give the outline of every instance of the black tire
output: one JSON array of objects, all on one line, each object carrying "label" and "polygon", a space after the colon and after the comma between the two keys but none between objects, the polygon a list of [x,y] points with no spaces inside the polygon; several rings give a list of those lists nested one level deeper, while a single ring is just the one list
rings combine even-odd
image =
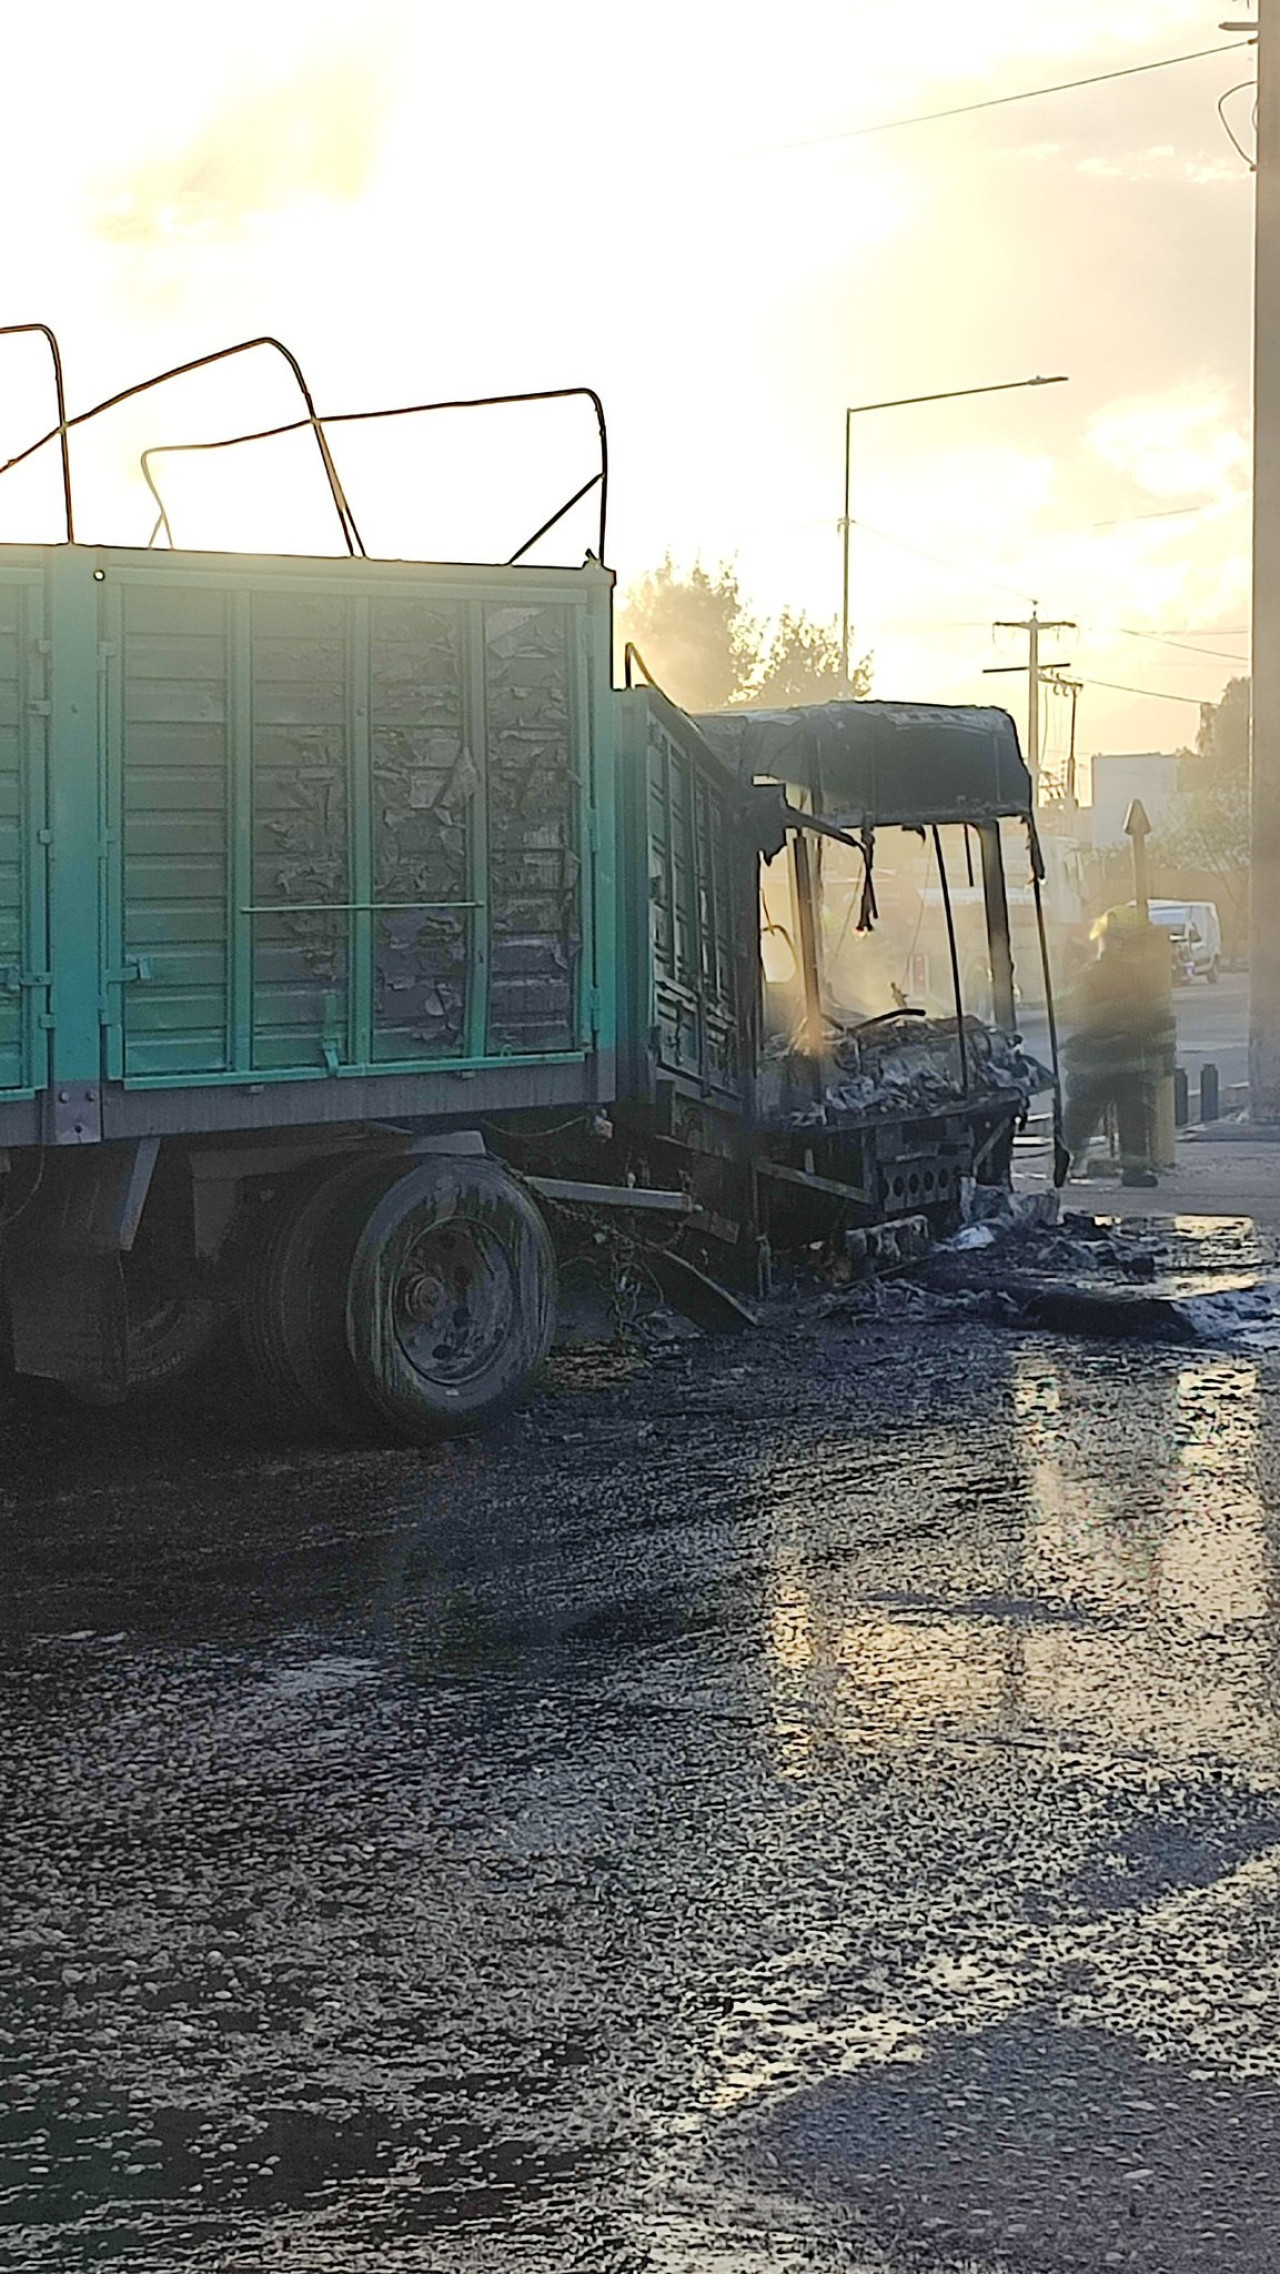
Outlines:
[{"label": "black tire", "polygon": [[1210,985],[1218,985],[1221,974],[1220,959],[1215,956],[1211,961],[1206,974],[1207,980]]},{"label": "black tire", "polygon": [[67,1381],[61,1386],[80,1403],[98,1406],[116,1405],[133,1396],[155,1392],[196,1369],[211,1351],[228,1316],[224,1303],[206,1291],[169,1284],[130,1257],[122,1258],[127,1306],[126,1349],[127,1379],[122,1387],[101,1385],[87,1379]]},{"label": "black tire", "polygon": [[345,1278],[346,1354],[356,1382],[383,1422],[382,1433],[403,1442],[424,1443],[480,1426],[515,1403],[547,1355],[554,1327],[556,1286],[554,1249],[544,1218],[529,1193],[497,1161],[467,1156],[434,1156],[384,1180],[381,1190],[352,1191],[335,1218],[330,1283]]},{"label": "black tire", "polygon": [[250,1365],[288,1417],[326,1434],[359,1439],[374,1435],[378,1416],[356,1381],[345,1350],[345,1284],[334,1285],[330,1254],[335,1218],[355,1193],[371,1186],[377,1190],[403,1172],[403,1159],[374,1163],[364,1158],[326,1167],[301,1180],[273,1206],[246,1273],[241,1296],[241,1334]]}]

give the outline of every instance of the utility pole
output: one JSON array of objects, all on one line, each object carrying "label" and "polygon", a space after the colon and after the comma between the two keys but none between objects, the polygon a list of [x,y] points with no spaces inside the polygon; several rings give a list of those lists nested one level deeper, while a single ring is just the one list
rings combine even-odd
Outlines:
[{"label": "utility pole", "polygon": [[1041,674],[1043,684],[1070,698],[1069,738],[1063,786],[1063,805],[1064,815],[1068,822],[1074,821],[1077,811],[1076,783],[1077,773],[1077,722],[1079,698],[1083,687],[1083,681],[1065,676],[1065,666],[1045,666]]},{"label": "utility pole", "polygon": [[1252,660],[1250,1026],[1249,1061],[1251,1118],[1259,1122],[1280,1122],[1280,0],[1258,0],[1256,21],[1228,23],[1223,29],[1256,34],[1258,97],[1256,119],[1253,423],[1254,441]]},{"label": "utility pole", "polygon": [[1046,675],[1064,667],[1060,665],[1042,666],[1040,660],[1040,634],[1045,631],[1054,632],[1077,628],[1072,620],[1043,620],[1038,617],[1038,605],[1034,602],[1029,620],[998,621],[993,628],[1021,631],[1028,635],[1028,661],[1026,666],[987,667],[990,672],[1004,669],[1027,670],[1029,679],[1028,711],[1027,764],[1031,778],[1033,808],[1039,804],[1040,780],[1040,718],[1039,699],[1042,680]]}]

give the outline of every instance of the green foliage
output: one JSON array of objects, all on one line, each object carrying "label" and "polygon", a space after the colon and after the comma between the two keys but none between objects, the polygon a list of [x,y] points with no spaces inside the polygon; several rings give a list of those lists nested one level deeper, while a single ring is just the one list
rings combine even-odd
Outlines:
[{"label": "green foliage", "polygon": [[1207,870],[1224,877],[1248,869],[1250,857],[1250,804],[1247,778],[1243,781],[1206,782],[1179,796],[1174,818],[1151,850],[1164,865]]},{"label": "green foliage", "polygon": [[[687,575],[679,573],[669,555],[625,594],[618,613],[619,638],[634,643],[649,671],[672,700],[693,713],[731,708],[785,706],[832,699],[841,693],[840,647],[835,629],[815,623],[802,610],[785,609],[771,630],[749,612],[734,565],[725,563],[710,571],[697,561]],[[871,658],[863,657],[854,667],[852,693],[865,696],[871,684]]]},{"label": "green foliage", "polygon": [[669,553],[656,570],[649,572],[624,597],[617,626],[621,639],[634,643],[650,672],[673,701],[691,712],[721,710],[736,701],[758,667],[762,627],[748,614],[735,569],[728,563],[711,572],[696,560],[687,577],[679,574]]},{"label": "green foliage", "polygon": [[[750,707],[784,707],[837,698],[843,692],[840,643],[836,630],[813,622],[803,611],[783,610],[752,683],[740,699]],[[851,669],[851,693],[861,698],[869,692],[872,674],[870,656],[861,658]]]},{"label": "green foliage", "polygon": [[1182,752],[1181,785],[1190,793],[1207,786],[1247,786],[1249,778],[1251,683],[1247,677],[1229,680],[1218,703],[1202,705],[1195,752]]},{"label": "green foliage", "polygon": [[1250,859],[1250,718],[1251,684],[1248,678],[1230,679],[1218,703],[1203,705],[1195,749],[1180,752],[1179,795],[1174,817],[1151,852],[1166,866],[1206,870],[1226,880],[1247,871]]}]

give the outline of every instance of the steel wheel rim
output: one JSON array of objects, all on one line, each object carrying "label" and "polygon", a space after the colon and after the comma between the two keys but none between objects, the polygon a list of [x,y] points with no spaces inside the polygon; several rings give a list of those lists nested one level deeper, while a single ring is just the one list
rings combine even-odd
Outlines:
[{"label": "steel wheel rim", "polygon": [[485,1373],[514,1327],[517,1311],[517,1273],[504,1244],[487,1228],[469,1218],[453,1216],[429,1225],[407,1240],[396,1265],[388,1295],[391,1329],[404,1362],[421,1378],[447,1390],[459,1390]]}]

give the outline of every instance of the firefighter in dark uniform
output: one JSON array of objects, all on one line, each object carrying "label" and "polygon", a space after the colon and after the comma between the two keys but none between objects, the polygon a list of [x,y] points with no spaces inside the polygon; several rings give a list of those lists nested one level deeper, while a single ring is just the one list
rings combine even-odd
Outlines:
[{"label": "firefighter in dark uniform", "polygon": [[1067,1003],[1068,1038],[1064,1053],[1068,1075],[1063,1134],[1074,1165],[1079,1164],[1109,1111],[1114,1112],[1123,1183],[1154,1186],[1161,1087],[1171,1076],[1175,1050],[1168,937],[1132,905],[1110,909],[1095,928],[1100,953],[1082,971]]}]

